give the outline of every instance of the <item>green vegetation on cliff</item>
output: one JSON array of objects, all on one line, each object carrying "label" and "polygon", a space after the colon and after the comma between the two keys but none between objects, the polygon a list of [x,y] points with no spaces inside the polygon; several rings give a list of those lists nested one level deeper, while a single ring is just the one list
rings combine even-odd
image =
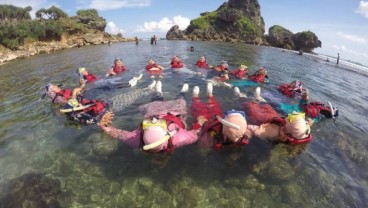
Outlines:
[{"label": "green vegetation on cliff", "polygon": [[41,9],[36,12],[36,20],[31,20],[29,13],[32,8],[30,7],[22,8],[11,5],[0,5],[0,44],[15,51],[20,46],[28,42],[39,41],[60,40],[63,34],[74,34],[81,33],[81,34],[98,30],[99,31],[104,31],[106,26],[106,20],[98,15],[98,13],[95,9],[83,10],[77,11],[77,16],[70,17],[63,11],[57,7],[53,6],[48,9]]},{"label": "green vegetation on cliff", "polygon": [[216,12],[209,12],[204,14],[202,14],[204,15],[199,17],[199,18],[192,20],[190,25],[192,30],[195,29],[199,29],[203,30],[212,25],[213,25],[218,15],[218,13]]}]

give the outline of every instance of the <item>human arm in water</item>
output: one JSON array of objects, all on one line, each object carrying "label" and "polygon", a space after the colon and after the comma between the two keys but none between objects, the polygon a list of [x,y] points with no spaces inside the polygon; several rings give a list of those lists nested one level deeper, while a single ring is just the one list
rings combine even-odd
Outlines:
[{"label": "human arm in water", "polygon": [[191,130],[187,130],[182,128],[178,128],[177,132],[172,138],[172,142],[174,147],[180,147],[194,143],[198,140],[200,132],[201,132],[201,127],[207,120],[204,116],[200,116],[195,120],[197,120],[197,124],[196,122],[192,127]]},{"label": "human arm in water", "polygon": [[112,112],[107,112],[101,119],[101,120],[98,124],[98,125],[103,131],[109,135],[114,138],[122,141],[128,145],[137,150],[140,146],[140,139],[142,131],[141,128],[138,128],[133,131],[127,131],[120,129],[111,126],[111,121],[114,115]]}]

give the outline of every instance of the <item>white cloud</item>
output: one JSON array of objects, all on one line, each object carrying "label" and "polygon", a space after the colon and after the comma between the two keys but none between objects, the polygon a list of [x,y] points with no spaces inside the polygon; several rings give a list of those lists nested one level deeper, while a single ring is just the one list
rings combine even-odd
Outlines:
[{"label": "white cloud", "polygon": [[169,18],[165,17],[158,22],[154,21],[149,22],[145,22],[143,26],[137,26],[137,29],[133,32],[167,32],[172,26],[177,25],[178,25],[181,30],[186,29],[190,23],[190,19],[183,17],[179,15],[180,16],[175,16],[171,21]]},{"label": "white cloud", "polygon": [[110,21],[111,22],[108,22],[106,29],[107,32],[111,34],[125,33],[125,31],[116,26],[114,22]]},{"label": "white cloud", "polygon": [[342,52],[344,52],[350,54],[354,56],[361,56],[367,58],[368,58],[368,54],[364,52],[360,52],[358,51],[352,50],[348,48],[344,45],[332,45],[331,47],[336,50]]},{"label": "white cloud", "polygon": [[343,37],[345,39],[349,40],[353,42],[364,44],[366,44],[366,39],[362,37],[359,37],[355,35],[345,34],[341,32],[336,33],[341,37]]},{"label": "white cloud", "polygon": [[354,12],[360,14],[367,18],[368,18],[368,2],[364,1],[360,1],[360,3],[358,9]]},{"label": "white cloud", "polygon": [[88,7],[89,8],[94,8],[100,10],[110,10],[117,9],[125,7],[145,7],[150,5],[151,1],[152,0],[92,0]]}]

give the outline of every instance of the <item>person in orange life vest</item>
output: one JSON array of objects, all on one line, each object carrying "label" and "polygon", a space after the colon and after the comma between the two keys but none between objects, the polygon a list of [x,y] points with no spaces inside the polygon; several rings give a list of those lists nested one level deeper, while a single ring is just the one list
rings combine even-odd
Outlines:
[{"label": "person in orange life vest", "polygon": [[255,82],[263,83],[267,83],[268,81],[267,71],[264,67],[260,67],[253,75],[249,76],[249,79]]},{"label": "person in orange life vest", "polygon": [[172,68],[181,68],[185,65],[183,63],[178,56],[174,56],[172,59],[170,64]]},{"label": "person in orange life vest", "polygon": [[207,68],[208,66],[206,60],[204,56],[203,56],[199,57],[199,58],[196,63],[195,66],[201,68]]},{"label": "person in orange life vest", "polygon": [[289,84],[282,84],[278,89],[281,93],[289,97],[300,96],[301,96],[303,89],[302,82],[299,80],[295,80]]},{"label": "person in orange life vest", "polygon": [[67,88],[65,89],[60,89],[61,85],[56,86],[56,85],[49,83],[49,84],[45,86],[45,90],[46,90],[44,94],[41,98],[42,99],[46,96],[50,98],[52,101],[54,103],[62,105],[65,105],[71,97],[72,95],[72,90]]},{"label": "person in orange life vest", "polygon": [[[205,121],[204,117],[197,118],[197,123],[193,125],[191,130],[186,130],[186,125],[185,123],[187,112],[186,102],[183,96],[188,90],[188,85],[185,83],[177,99],[168,101],[156,101],[140,106],[139,108],[142,114],[144,114],[144,119],[139,127],[133,131],[127,131],[116,128],[110,125],[113,114],[107,112],[99,124],[99,125],[102,130],[114,138],[119,139],[133,148],[151,152],[169,152],[174,150],[174,149],[182,146],[191,144],[197,141],[201,126]],[[159,80],[156,85],[156,91],[162,93],[161,88],[161,83]]]},{"label": "person in orange life vest", "polygon": [[86,68],[82,67],[81,67],[77,69],[77,74],[82,78],[83,78],[86,83],[89,83],[95,81],[97,79],[96,76],[88,72]]},{"label": "person in orange life vest", "polygon": [[333,106],[329,101],[327,105],[323,103],[314,101],[315,102],[310,102],[310,98],[308,89],[303,89],[302,93],[302,97],[299,102],[300,107],[306,115],[307,117],[312,118],[314,122],[315,122],[319,121],[322,117],[335,119],[339,114],[339,109],[335,106]]},{"label": "person in orange life vest", "polygon": [[110,68],[106,75],[107,76],[113,76],[126,71],[126,68],[123,63],[121,59],[120,58],[116,58],[114,61],[114,65]]},{"label": "person in orange life vest", "polygon": [[[70,112],[66,112],[66,116],[71,120],[76,121],[83,125],[97,123],[108,108],[109,104],[103,101],[99,100],[92,100],[84,99],[82,95],[81,97],[80,95],[83,90],[85,86],[85,84],[83,80],[81,78],[80,83],[80,87],[74,89],[71,97],[68,101],[64,106],[64,110],[71,110]],[[81,107],[81,109],[77,108]],[[78,109],[76,110],[73,109]]]},{"label": "person in orange life vest", "polygon": [[[266,103],[262,103],[255,101],[258,100],[264,100],[260,95],[260,89],[258,86],[255,93],[255,100],[252,101],[248,101],[241,103],[242,107],[248,118],[250,123],[255,124],[252,126],[250,126],[250,132],[253,132],[252,138],[254,136],[260,139],[290,143],[295,145],[300,144],[308,143],[312,140],[311,129],[311,125],[313,124],[313,120],[306,118],[304,113],[294,113],[290,114],[286,117],[283,117],[274,110],[272,106]],[[235,87],[234,92],[239,95],[239,89]]]},{"label": "person in orange life vest", "polygon": [[239,69],[232,70],[230,73],[230,75],[231,75],[238,79],[247,79],[249,75],[248,74],[248,67],[245,65],[240,65]]}]

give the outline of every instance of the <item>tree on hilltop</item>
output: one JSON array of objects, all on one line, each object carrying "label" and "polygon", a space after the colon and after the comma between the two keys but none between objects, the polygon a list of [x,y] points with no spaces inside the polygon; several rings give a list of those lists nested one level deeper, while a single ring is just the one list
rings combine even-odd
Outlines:
[{"label": "tree on hilltop", "polygon": [[68,17],[68,15],[62,10],[54,6],[53,6],[48,9],[45,9],[43,8],[37,11],[36,12],[36,18],[43,19],[59,20],[57,19]]}]

